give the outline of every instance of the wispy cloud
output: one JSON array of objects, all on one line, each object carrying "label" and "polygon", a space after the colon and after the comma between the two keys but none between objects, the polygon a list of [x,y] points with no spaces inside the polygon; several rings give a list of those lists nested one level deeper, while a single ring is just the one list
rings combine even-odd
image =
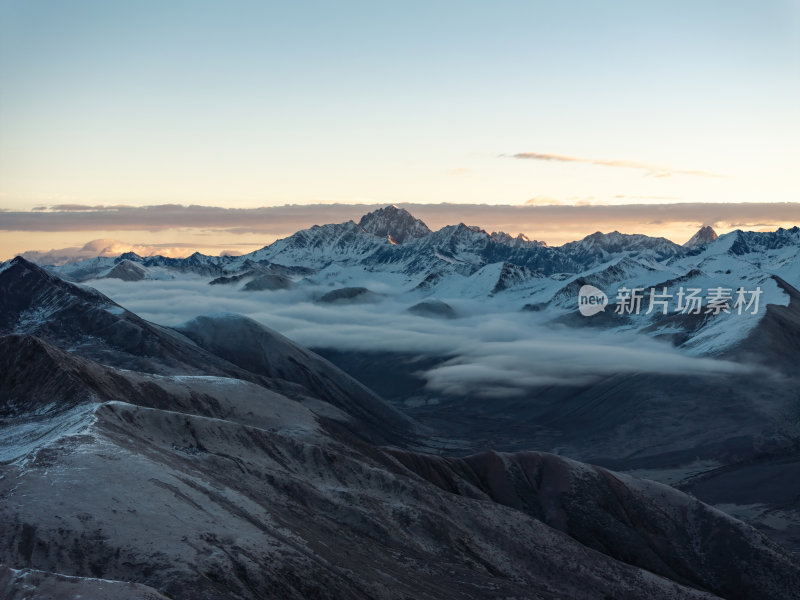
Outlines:
[{"label": "wispy cloud", "polygon": [[588,164],[611,167],[634,169],[646,171],[646,175],[659,178],[670,177],[674,175],[685,175],[716,178],[725,178],[725,175],[699,170],[678,169],[666,166],[656,165],[627,160],[586,158],[548,153],[528,152],[514,154],[513,158],[517,159]]},{"label": "wispy cloud", "polygon": [[456,168],[449,171],[449,174],[456,176],[461,176],[468,175],[472,173],[471,169],[462,167],[458,167],[460,168]]},{"label": "wispy cloud", "polygon": [[530,206],[558,206],[563,204],[560,200],[551,197],[545,196],[536,196],[531,198],[525,202],[525,205]]}]

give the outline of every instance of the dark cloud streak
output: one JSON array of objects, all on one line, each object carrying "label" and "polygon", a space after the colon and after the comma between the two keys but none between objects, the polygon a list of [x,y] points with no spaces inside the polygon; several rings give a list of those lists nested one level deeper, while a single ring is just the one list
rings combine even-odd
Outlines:
[{"label": "dark cloud streak", "polygon": [[[7,211],[0,214],[0,231],[17,231],[64,232],[68,231],[133,230],[159,231],[188,228],[247,233],[281,234],[320,224],[357,220],[364,214],[386,205],[344,204],[290,205],[244,209],[169,204],[139,207],[126,206],[82,207],[78,209],[38,211]],[[800,203],[678,203],[606,205],[529,205],[441,204],[400,204],[434,228],[461,221],[491,229],[519,230],[546,227],[596,225],[615,222],[621,228],[631,224],[681,222],[724,224],[767,224],[779,222],[800,222]]]}]

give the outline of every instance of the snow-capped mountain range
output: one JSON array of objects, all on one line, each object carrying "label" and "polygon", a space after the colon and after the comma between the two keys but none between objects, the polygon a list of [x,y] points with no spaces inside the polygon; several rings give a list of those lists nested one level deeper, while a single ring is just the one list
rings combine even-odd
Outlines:
[{"label": "snow-capped mountain range", "polygon": [[364,215],[359,221],[310,227],[249,254],[238,256],[209,256],[197,253],[185,258],[142,257],[130,252],[114,258],[99,257],[59,266],[42,265],[68,280],[83,281],[98,278],[115,278],[128,281],[198,277],[242,291],[272,290],[306,286],[370,287],[364,280],[379,281],[397,296],[407,295],[411,304],[427,299],[475,298],[501,299],[525,309],[550,314],[553,319],[573,318],[580,286],[591,285],[603,290],[613,307],[621,289],[643,289],[643,313],[649,308],[647,295],[650,289],[667,290],[675,304],[680,288],[746,290],[762,290],[754,319],[738,313],[735,328],[727,312],[690,323],[659,311],[636,315],[620,315],[618,319],[603,319],[607,326],[646,331],[650,335],[669,338],[695,353],[715,354],[740,342],[764,313],[766,305],[787,305],[788,297],[782,286],[800,287],[800,229],[796,227],[769,232],[747,232],[738,230],[719,236],[705,225],[683,246],[664,238],[616,232],[592,234],[581,240],[555,247],[503,232],[491,232],[461,223],[433,231],[404,209],[390,206]]},{"label": "snow-capped mountain range", "polygon": [[478,227],[461,224],[444,227],[434,232],[404,209],[390,206],[364,215],[357,224],[353,221],[337,224],[316,225],[243,256],[211,256],[195,253],[185,258],[169,258],[157,255],[144,258],[130,251],[115,257],[97,257],[59,266],[41,265],[71,279],[80,280],[107,276],[116,265],[127,260],[147,269],[142,277],[162,277],[179,272],[221,276],[238,274],[251,263],[271,264],[320,270],[333,266],[360,266],[368,270],[402,273],[410,277],[438,272],[452,272],[469,277],[488,264],[506,262],[527,268],[542,276],[577,274],[623,257],[659,262],[697,256],[701,253],[716,254],[719,249],[739,256],[762,252],[785,255],[784,248],[797,249],[800,244],[800,233],[797,227],[762,233],[737,230],[719,237],[710,227],[704,226],[683,247],[666,239],[634,234],[596,232],[581,240],[555,247],[503,232],[487,232]]}]

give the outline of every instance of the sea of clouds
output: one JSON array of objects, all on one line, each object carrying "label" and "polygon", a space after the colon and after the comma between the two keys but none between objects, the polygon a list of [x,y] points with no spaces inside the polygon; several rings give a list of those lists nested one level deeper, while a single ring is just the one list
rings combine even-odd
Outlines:
[{"label": "sea of clouds", "polygon": [[430,392],[458,395],[467,393],[488,398],[520,395],[530,388],[545,385],[583,385],[608,375],[628,373],[729,375],[742,372],[743,365],[727,361],[686,355],[665,342],[619,330],[602,331],[595,328],[579,329],[545,323],[546,315],[519,311],[519,307],[496,298],[472,300],[443,298],[461,315],[456,319],[436,319],[411,314],[406,310],[415,300],[391,294],[391,289],[378,281],[368,282],[370,289],[383,294],[381,301],[351,304],[325,304],[315,301],[330,288],[308,286],[291,290],[246,292],[232,286],[210,286],[205,278],[192,278],[163,281],[124,282],[112,279],[97,280],[88,283],[144,319],[172,327],[197,316],[223,312],[243,314],[275,330],[305,347],[381,353],[385,352],[443,357],[435,366],[420,373]]}]

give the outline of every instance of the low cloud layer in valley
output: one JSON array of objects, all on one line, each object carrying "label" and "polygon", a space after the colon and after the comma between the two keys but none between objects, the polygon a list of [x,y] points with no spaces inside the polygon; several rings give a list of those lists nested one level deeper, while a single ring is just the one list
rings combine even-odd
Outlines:
[{"label": "low cloud layer in valley", "polygon": [[545,325],[535,313],[527,313],[496,298],[491,301],[446,299],[461,317],[447,321],[408,314],[409,301],[392,298],[388,284],[376,280],[367,287],[384,295],[379,302],[325,305],[314,301],[331,288],[316,287],[268,292],[243,292],[231,286],[210,286],[204,278],[163,281],[124,282],[117,280],[95,280],[90,284],[144,318],[171,327],[199,315],[226,312],[246,315],[308,347],[364,352],[392,352],[411,355],[442,356],[443,362],[419,375],[425,378],[429,392],[456,395],[468,393],[486,398],[519,395],[531,387],[546,385],[581,385],[615,373],[705,374],[725,375],[741,371],[743,366],[727,361],[687,356],[665,343],[631,334]]}]

